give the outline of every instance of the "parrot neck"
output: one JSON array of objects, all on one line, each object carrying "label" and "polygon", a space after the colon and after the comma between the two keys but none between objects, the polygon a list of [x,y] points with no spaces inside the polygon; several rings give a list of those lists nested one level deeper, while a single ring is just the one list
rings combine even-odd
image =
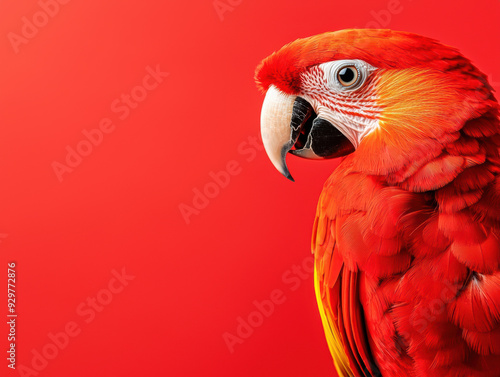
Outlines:
[{"label": "parrot neck", "polygon": [[473,185],[470,181],[481,178],[477,174],[486,174],[490,180],[500,172],[500,125],[498,105],[495,101],[491,101],[491,107],[481,115],[474,117],[463,123],[463,127],[451,132],[444,132],[438,136],[418,140],[408,140],[408,144],[416,146],[408,151],[404,146],[399,147],[394,143],[388,143],[382,132],[371,136],[370,141],[348,156],[341,163],[347,171],[373,176],[385,185],[399,187],[411,192],[426,192],[441,189],[449,185],[459,178],[461,183],[455,184]]}]

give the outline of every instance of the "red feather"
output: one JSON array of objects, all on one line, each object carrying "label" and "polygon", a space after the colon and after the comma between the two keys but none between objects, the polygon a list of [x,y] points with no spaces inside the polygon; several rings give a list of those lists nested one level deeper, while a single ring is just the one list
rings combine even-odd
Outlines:
[{"label": "red feather", "polygon": [[493,275],[483,275],[477,274],[473,275],[469,283],[455,300],[451,302],[448,308],[448,313],[454,324],[465,330],[470,330],[478,332],[486,332],[491,331],[499,327],[500,323],[500,272]]}]

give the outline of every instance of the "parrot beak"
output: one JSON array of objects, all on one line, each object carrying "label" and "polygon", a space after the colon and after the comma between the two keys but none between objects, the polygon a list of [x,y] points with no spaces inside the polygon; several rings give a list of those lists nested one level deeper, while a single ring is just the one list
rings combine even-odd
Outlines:
[{"label": "parrot beak", "polygon": [[277,170],[287,178],[294,181],[286,165],[286,154],[291,149],[295,142],[293,135],[292,119],[295,102],[300,97],[286,94],[280,91],[275,86],[270,86],[267,92],[263,104],[261,114],[261,135],[266,152],[269,158]]},{"label": "parrot beak", "polygon": [[316,159],[325,159],[338,157],[346,155],[354,151],[354,147],[344,135],[328,121],[317,116],[309,102],[301,97],[284,93],[274,86],[270,86],[265,97],[261,113],[261,133],[263,142],[267,155],[277,170],[287,178],[294,181],[287,167],[286,156],[288,152],[303,158]]}]

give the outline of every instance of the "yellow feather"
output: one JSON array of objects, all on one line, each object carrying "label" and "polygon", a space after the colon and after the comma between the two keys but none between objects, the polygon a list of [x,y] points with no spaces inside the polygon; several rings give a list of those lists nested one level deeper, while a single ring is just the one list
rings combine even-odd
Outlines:
[{"label": "yellow feather", "polygon": [[334,362],[339,377],[355,377],[351,370],[347,356],[344,350],[341,336],[338,329],[332,319],[332,314],[327,312],[323,303],[322,298],[320,284],[316,265],[314,271],[314,280],[316,296],[319,309],[328,346]]}]

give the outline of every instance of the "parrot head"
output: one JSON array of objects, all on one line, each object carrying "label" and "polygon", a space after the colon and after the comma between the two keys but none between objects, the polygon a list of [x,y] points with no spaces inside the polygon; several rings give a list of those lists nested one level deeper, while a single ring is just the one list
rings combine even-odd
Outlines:
[{"label": "parrot head", "polygon": [[325,33],[289,43],[263,60],[256,69],[255,80],[265,95],[261,116],[261,132],[265,149],[273,165],[286,177],[294,181],[286,165],[286,157],[288,153],[304,158],[325,159],[348,156],[353,169],[376,175],[388,175],[438,155],[446,145],[460,138],[460,131],[467,122],[488,112],[498,112],[497,104],[485,76],[455,49],[428,38],[405,32],[368,29],[353,29]]}]

